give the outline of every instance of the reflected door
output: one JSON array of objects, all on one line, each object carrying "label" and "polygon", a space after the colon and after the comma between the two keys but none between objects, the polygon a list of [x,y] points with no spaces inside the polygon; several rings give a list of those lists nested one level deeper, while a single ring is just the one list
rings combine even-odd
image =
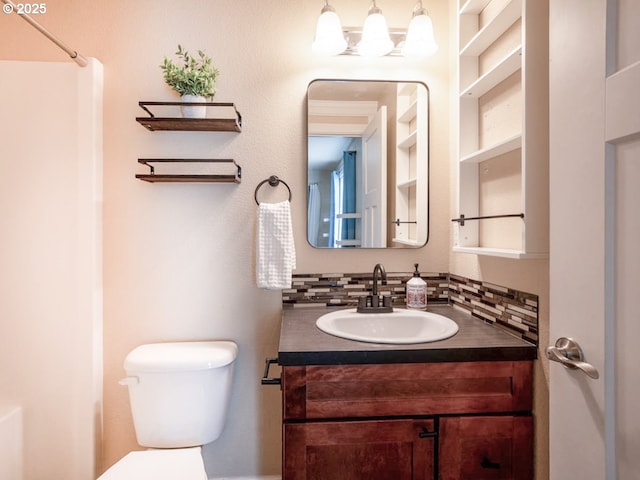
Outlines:
[{"label": "reflected door", "polygon": [[387,190],[386,186],[387,174],[387,106],[382,106],[368,125],[363,134],[363,203],[362,207],[363,223],[363,247],[386,247]]}]

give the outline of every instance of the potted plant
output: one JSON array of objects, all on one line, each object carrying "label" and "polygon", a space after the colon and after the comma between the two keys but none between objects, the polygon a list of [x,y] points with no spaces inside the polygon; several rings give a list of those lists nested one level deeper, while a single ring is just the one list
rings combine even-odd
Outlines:
[{"label": "potted plant", "polygon": [[[164,73],[164,80],[170,87],[181,95],[182,101],[191,103],[206,102],[215,95],[215,84],[219,71],[212,64],[212,59],[205,54],[202,50],[198,50],[198,57],[193,56],[179,45],[176,55],[181,61],[181,65],[166,57],[160,67]],[[189,118],[202,118],[206,116],[206,106],[196,107],[186,107],[182,107],[183,116]]]}]

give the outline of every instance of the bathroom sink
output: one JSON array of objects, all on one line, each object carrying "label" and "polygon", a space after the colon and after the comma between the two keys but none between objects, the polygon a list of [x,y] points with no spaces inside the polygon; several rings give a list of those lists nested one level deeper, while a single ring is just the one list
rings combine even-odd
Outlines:
[{"label": "bathroom sink", "polygon": [[392,313],[359,313],[354,309],[336,311],[321,316],[316,322],[316,326],[323,332],[346,339],[375,343],[394,344],[405,344],[431,342],[446,339],[456,334],[459,326],[451,319],[435,313],[395,308]]}]

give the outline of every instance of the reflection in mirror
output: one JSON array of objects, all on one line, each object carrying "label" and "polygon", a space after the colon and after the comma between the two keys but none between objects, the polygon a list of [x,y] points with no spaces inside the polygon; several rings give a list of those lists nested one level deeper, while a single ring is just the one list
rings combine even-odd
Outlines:
[{"label": "reflection in mirror", "polygon": [[316,248],[395,248],[424,246],[428,239],[428,89],[422,82],[369,81],[359,80],[315,80],[308,86],[308,242]]}]

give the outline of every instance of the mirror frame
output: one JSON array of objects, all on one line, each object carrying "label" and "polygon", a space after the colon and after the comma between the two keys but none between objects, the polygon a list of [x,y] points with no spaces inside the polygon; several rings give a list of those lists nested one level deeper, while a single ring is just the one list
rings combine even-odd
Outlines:
[{"label": "mirror frame", "polygon": [[[430,230],[430,130],[429,126],[430,104],[430,93],[429,88],[423,81],[413,80],[352,79],[326,78],[318,78],[309,82],[306,95],[307,141],[307,241],[312,247],[323,250],[346,249],[413,249],[425,247],[429,240]],[[384,238],[386,246],[372,246],[368,247],[357,245],[338,246],[334,247],[314,245],[309,236],[310,216],[309,212],[310,192],[310,137],[320,136],[351,137],[362,137],[362,130],[357,133],[350,134],[347,127],[344,132],[338,132],[334,135],[327,133],[310,134],[311,116],[312,116],[310,103],[314,100],[310,94],[313,86],[319,82],[325,82],[339,84],[350,83],[357,86],[369,83],[394,84],[396,88],[402,85],[409,85],[422,86],[424,90],[420,102],[424,102],[423,107],[417,107],[418,101],[414,107],[416,118],[419,111],[424,113],[416,123],[415,131],[421,132],[421,151],[413,154],[417,158],[413,160],[425,178],[420,179],[421,190],[418,198],[414,200],[414,221],[404,221],[398,218],[394,221],[389,213],[386,214],[387,223],[397,229],[403,224],[402,231],[409,232],[412,224],[416,224],[420,219],[424,219],[427,228],[424,234],[424,242],[419,243],[413,240],[404,242],[397,237],[385,233]],[[395,128],[391,137],[393,144],[387,146],[387,152],[392,151],[393,157],[392,164],[388,166],[385,174],[387,191],[392,192],[395,200],[394,188],[399,188],[395,170],[392,176],[390,170],[396,168],[396,154],[399,149],[397,138],[398,133]],[[392,121],[397,124],[396,104],[392,104],[394,111],[387,121],[388,125]],[[351,101],[347,98],[341,98],[335,101]],[[423,208],[418,208],[419,202],[424,203]],[[390,204],[388,199],[385,203]],[[394,202],[391,207],[395,206]]]}]

